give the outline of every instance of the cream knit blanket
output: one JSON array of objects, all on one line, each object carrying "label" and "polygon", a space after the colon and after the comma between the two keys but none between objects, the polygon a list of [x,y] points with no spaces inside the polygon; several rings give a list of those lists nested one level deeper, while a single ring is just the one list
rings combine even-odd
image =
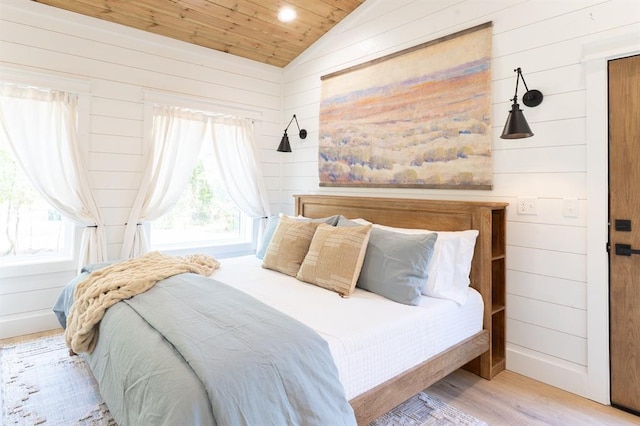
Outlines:
[{"label": "cream knit blanket", "polygon": [[91,273],[88,278],[77,285],[74,296],[74,301],[67,319],[67,327],[65,331],[65,335],[67,346],[76,353],[84,352],[91,353],[96,345],[98,337],[98,324],[109,307],[122,300],[127,299],[144,292],[151,288],[159,281],[177,274],[190,272],[206,276],[211,275],[220,265],[218,261],[212,257],[200,254],[181,257],[170,256],[157,252],[150,252],[135,258],[113,264]]}]

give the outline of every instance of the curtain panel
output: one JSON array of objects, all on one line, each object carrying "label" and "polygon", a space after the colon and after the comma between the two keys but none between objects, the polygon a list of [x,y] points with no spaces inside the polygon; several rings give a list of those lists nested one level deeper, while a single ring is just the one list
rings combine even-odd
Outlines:
[{"label": "curtain panel", "polygon": [[146,221],[153,221],[167,212],[178,200],[188,180],[197,161],[206,131],[207,117],[200,112],[169,106],[154,106],[151,141],[145,154],[145,165],[140,187],[126,225],[121,254],[122,259],[134,257],[149,251],[148,238],[142,225]]},{"label": "curtain panel", "polygon": [[253,121],[249,119],[225,116],[226,117],[211,117],[210,123],[211,138],[218,170],[231,199],[235,202],[239,209],[252,218],[263,218],[270,215],[270,208],[264,183],[257,157],[257,149],[254,139]]},{"label": "curtain panel", "polygon": [[79,268],[85,264],[105,261],[107,257],[106,240],[104,224],[88,183],[88,176],[79,150],[77,137],[78,95],[58,91],[20,86],[6,83],[0,85],[0,125],[18,162],[40,195],[52,206],[73,223],[84,227],[79,255]]},{"label": "curtain panel", "polygon": [[206,141],[213,144],[215,166],[231,198],[241,211],[253,218],[262,218],[271,214],[257,157],[252,120],[243,118],[211,114],[178,107],[155,105],[153,109],[152,141],[145,156],[146,160],[141,186],[137,196],[126,226],[121,255],[124,259],[148,252],[148,238],[144,231],[143,222],[155,220],[169,211],[178,200],[190,177],[199,156],[202,144]]}]

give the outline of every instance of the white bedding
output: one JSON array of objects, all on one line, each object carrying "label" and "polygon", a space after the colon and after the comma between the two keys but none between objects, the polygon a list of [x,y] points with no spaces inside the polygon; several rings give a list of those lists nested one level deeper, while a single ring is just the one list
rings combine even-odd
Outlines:
[{"label": "white bedding", "polygon": [[212,277],[247,293],[316,330],[328,343],[339,373],[346,395],[349,400],[482,330],[483,304],[480,294],[470,287],[467,302],[460,306],[452,301],[424,296],[419,306],[409,306],[394,302],[376,294],[358,288],[350,298],[341,298],[338,294],[274,271],[261,268],[261,259],[251,255],[220,260],[221,266]]}]

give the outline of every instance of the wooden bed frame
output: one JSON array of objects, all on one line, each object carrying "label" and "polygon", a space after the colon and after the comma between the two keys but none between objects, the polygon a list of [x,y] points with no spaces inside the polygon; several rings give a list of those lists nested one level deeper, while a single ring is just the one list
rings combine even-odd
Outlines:
[{"label": "wooden bed frame", "polygon": [[295,210],[297,215],[314,218],[324,217],[340,213],[350,219],[362,218],[371,222],[396,227],[426,229],[437,231],[456,231],[474,229],[479,231],[470,274],[471,284],[482,296],[484,303],[483,330],[449,349],[354,398],[350,402],[355,411],[358,424],[365,425],[457,369],[463,367],[489,380],[505,367],[505,245],[506,209],[507,203],[493,202],[442,201],[415,199],[319,195],[295,195]]}]

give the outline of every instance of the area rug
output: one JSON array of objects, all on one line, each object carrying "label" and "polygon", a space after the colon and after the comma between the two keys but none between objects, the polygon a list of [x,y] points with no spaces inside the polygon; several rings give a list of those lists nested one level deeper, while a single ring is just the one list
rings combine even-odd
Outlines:
[{"label": "area rug", "polygon": [[[1,386],[0,399],[2,406],[2,425],[76,425],[117,426],[100,396],[97,385],[87,365],[80,356],[69,356],[62,334],[9,345],[0,346],[0,382]],[[487,426],[487,424],[425,393],[422,392],[371,423],[371,426],[447,426],[452,425],[475,426]]]}]

